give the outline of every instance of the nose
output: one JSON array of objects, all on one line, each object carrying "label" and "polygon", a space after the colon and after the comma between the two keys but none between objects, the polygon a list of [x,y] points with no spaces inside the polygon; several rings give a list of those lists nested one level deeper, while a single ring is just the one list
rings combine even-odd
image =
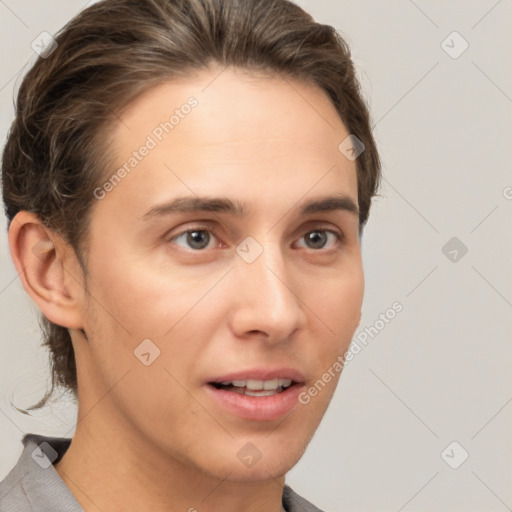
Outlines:
[{"label": "nose", "polygon": [[[259,244],[263,250],[255,260],[251,262],[251,258],[237,257],[235,267],[231,276],[233,287],[233,304],[230,314],[231,327],[235,335],[240,338],[255,337],[264,337],[267,343],[277,343],[285,341],[299,328],[304,325],[305,320],[304,307],[297,280],[298,273],[291,268],[290,262],[286,262],[281,250],[276,243],[270,241],[265,244]],[[250,250],[258,250],[254,246]]]}]

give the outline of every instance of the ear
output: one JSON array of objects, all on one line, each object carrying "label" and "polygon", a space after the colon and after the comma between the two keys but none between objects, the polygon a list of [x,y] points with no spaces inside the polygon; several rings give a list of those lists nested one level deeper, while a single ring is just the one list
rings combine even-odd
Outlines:
[{"label": "ear", "polygon": [[12,259],[25,290],[47,319],[60,326],[72,329],[81,329],[83,326],[80,305],[81,307],[85,293],[83,286],[83,273],[73,250],[62,238],[44,226],[40,220],[35,214],[25,211],[21,211],[13,218],[9,230],[9,246]]}]

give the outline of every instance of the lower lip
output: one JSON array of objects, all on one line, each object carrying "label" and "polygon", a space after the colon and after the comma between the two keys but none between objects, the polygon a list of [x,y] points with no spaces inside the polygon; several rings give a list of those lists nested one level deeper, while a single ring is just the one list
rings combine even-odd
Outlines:
[{"label": "lower lip", "polygon": [[298,396],[304,385],[299,384],[295,384],[283,391],[270,396],[250,396],[231,391],[216,388],[206,383],[207,392],[226,410],[244,419],[260,421],[266,421],[275,420],[280,418],[291,411],[298,402]]}]

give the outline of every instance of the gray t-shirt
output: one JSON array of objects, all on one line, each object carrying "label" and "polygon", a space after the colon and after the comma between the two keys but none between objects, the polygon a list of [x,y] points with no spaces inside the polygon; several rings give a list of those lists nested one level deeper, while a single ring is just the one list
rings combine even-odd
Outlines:
[{"label": "gray t-shirt", "polygon": [[[49,437],[30,433],[24,435],[22,441],[24,449],[17,463],[0,484],[0,512],[83,512],[82,508],[52,465],[59,460],[69,447],[72,438],[65,438]],[[286,483],[283,490],[282,503],[287,512],[323,512],[294,492]]]}]

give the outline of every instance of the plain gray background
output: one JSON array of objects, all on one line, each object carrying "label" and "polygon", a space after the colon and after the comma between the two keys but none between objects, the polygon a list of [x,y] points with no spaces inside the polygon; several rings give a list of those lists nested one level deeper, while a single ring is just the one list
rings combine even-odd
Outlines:
[{"label": "plain gray background", "polygon": [[[512,511],[512,364],[512,286],[511,271],[512,153],[512,0],[433,1],[419,0],[298,0],[319,21],[334,25],[348,41],[374,121],[374,131],[382,158],[384,178],[379,198],[375,199],[363,240],[366,287],[362,320],[356,336],[373,326],[373,336],[345,369],[330,408],[302,459],[287,475],[287,484],[325,511]],[[11,399],[24,408],[41,398],[49,382],[48,355],[40,346],[35,307],[26,296],[9,256],[5,221],[2,217],[0,289],[1,339],[0,388],[0,480],[14,466],[22,450],[20,439],[25,432],[72,437],[76,408],[66,398],[27,417],[9,406]],[[13,92],[34,56],[30,43],[43,31],[53,34],[88,3],[76,0],[0,0],[1,31],[0,128],[2,146],[13,115]],[[397,300],[404,309],[382,329],[377,320]]]}]

